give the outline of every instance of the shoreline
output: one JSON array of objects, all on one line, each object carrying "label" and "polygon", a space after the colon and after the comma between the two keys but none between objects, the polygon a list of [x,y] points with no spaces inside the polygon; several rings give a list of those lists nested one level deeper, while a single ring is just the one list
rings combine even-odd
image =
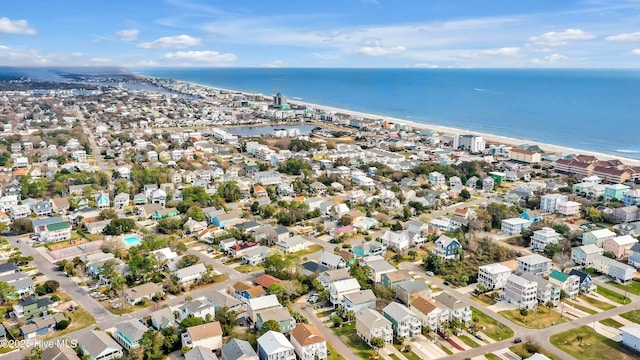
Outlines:
[{"label": "shoreline", "polygon": [[[571,154],[580,155],[580,154],[593,156],[601,160],[608,160],[617,159],[630,166],[640,166],[640,159],[636,159],[622,156],[613,155],[596,151],[573,148],[565,146],[545,143],[533,140],[516,138],[512,137],[450,127],[426,123],[420,123],[388,116],[379,115],[318,104],[287,98],[290,104],[301,105],[316,109],[345,114],[358,117],[385,120],[404,125],[410,126],[415,130],[433,130],[443,134],[469,134],[483,137],[486,142],[496,143],[516,147],[523,144],[533,145],[537,145],[547,153],[556,154],[563,156]],[[191,81],[187,81],[176,79],[170,79],[172,80],[213,90],[231,92],[245,95],[269,97],[263,94],[224,88],[198,83]],[[145,79],[155,78],[153,77],[140,74],[135,74]]]}]

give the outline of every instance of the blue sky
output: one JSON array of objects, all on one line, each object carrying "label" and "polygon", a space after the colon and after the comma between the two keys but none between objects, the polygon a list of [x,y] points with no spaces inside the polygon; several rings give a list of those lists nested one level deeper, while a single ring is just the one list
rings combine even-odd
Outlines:
[{"label": "blue sky", "polygon": [[4,1],[0,10],[0,65],[31,66],[79,66],[113,65],[134,68],[155,66],[236,67],[411,67],[439,68],[496,67],[502,68],[537,67],[570,68],[637,68],[640,64],[640,0],[300,0],[256,1],[178,0],[46,1],[24,0],[20,1]]}]

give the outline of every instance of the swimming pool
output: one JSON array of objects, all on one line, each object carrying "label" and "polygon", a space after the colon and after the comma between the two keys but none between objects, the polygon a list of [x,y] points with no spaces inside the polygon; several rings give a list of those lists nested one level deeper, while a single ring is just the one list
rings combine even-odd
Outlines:
[{"label": "swimming pool", "polygon": [[125,243],[125,244],[127,247],[139,245],[141,243],[141,239],[138,237],[133,235],[129,235],[129,236],[123,238],[123,240]]}]

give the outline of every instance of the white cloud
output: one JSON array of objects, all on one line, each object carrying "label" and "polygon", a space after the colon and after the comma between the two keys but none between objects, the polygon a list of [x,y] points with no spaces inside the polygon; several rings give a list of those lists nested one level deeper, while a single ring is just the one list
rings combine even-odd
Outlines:
[{"label": "white cloud", "polygon": [[465,58],[469,58],[474,59],[486,57],[512,57],[520,55],[520,47],[502,47],[504,48],[489,49],[478,51],[472,52],[463,56]]},{"label": "white cloud", "polygon": [[631,42],[640,41],[640,32],[635,32],[631,33],[626,33],[615,35],[609,36],[605,38],[606,41],[621,42]]},{"label": "white cloud", "polygon": [[544,58],[539,59],[541,58],[532,59],[529,63],[531,64],[538,65],[543,65],[554,64],[558,62],[558,61],[567,60],[568,58],[569,57],[559,54],[555,53],[544,57]]},{"label": "white cloud", "polygon": [[14,34],[29,35],[35,35],[36,33],[35,28],[31,27],[26,20],[12,20],[6,17],[2,17],[0,20],[0,33]]},{"label": "white cloud", "polygon": [[630,51],[631,54],[636,55],[640,55],[640,48],[636,49],[634,49]]},{"label": "white cloud", "polygon": [[416,68],[428,68],[432,69],[440,67],[439,66],[434,64],[424,63],[420,63],[412,65],[414,66],[412,67]]},{"label": "white cloud", "polygon": [[237,58],[236,54],[228,53],[221,53],[217,51],[207,50],[201,51],[182,51],[170,52],[164,55],[161,59],[172,61],[181,62],[185,65],[190,65],[193,63],[215,65],[222,65],[234,62]]},{"label": "white cloud", "polygon": [[124,29],[116,32],[115,31],[115,35],[122,41],[133,41],[137,40],[139,34],[139,30],[137,29]]},{"label": "white cloud", "polygon": [[341,58],[340,54],[326,53],[312,52],[311,55],[313,55],[313,56],[323,60],[337,60]]},{"label": "white cloud", "polygon": [[201,39],[197,38],[187,35],[177,35],[179,36],[162,37],[151,42],[144,42],[137,45],[137,47],[141,48],[152,49],[181,49],[189,47],[201,45],[202,42]]},{"label": "white cloud", "polygon": [[387,47],[381,46],[364,46],[359,48],[356,52],[361,55],[370,56],[385,56],[403,54],[406,50],[406,48],[402,46]]},{"label": "white cloud", "polygon": [[260,66],[264,67],[275,68],[279,67],[283,67],[287,65],[287,64],[285,61],[281,60],[275,60],[263,64]]},{"label": "white cloud", "polygon": [[587,33],[580,29],[569,29],[559,32],[548,32],[538,36],[531,37],[529,41],[537,45],[550,46],[556,46],[567,45],[569,42],[577,40],[587,40],[595,38],[594,34]]}]

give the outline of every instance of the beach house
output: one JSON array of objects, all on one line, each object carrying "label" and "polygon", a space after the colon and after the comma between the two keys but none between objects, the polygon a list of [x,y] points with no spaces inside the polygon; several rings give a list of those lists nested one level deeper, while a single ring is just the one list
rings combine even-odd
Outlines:
[{"label": "beach house", "polygon": [[554,229],[547,227],[543,227],[542,229],[535,231],[531,239],[531,246],[533,251],[539,252],[543,252],[547,245],[554,244],[558,244],[560,236]]},{"label": "beach house", "polygon": [[479,267],[478,276],[478,284],[482,284],[487,291],[503,289],[505,287],[507,279],[512,273],[512,270],[508,267],[502,264],[498,263],[484,265]]},{"label": "beach house", "polygon": [[541,255],[535,254],[524,256],[516,258],[517,267],[517,271],[521,273],[529,273],[540,276],[544,276],[549,274],[551,272],[552,260]]},{"label": "beach house", "polygon": [[593,257],[596,255],[601,255],[604,251],[602,248],[598,247],[594,244],[590,244],[571,248],[571,260],[575,262],[576,264],[585,266],[586,267],[591,267],[593,264]]},{"label": "beach house", "polygon": [[421,333],[422,323],[420,318],[411,310],[405,306],[396,302],[390,302],[383,310],[383,315],[391,322],[394,336],[397,338],[401,337],[408,338],[415,336]]},{"label": "beach house", "polygon": [[370,345],[372,338],[377,337],[382,338],[387,343],[391,343],[393,340],[393,327],[391,321],[373,309],[365,309],[356,315],[356,332],[357,336]]}]

